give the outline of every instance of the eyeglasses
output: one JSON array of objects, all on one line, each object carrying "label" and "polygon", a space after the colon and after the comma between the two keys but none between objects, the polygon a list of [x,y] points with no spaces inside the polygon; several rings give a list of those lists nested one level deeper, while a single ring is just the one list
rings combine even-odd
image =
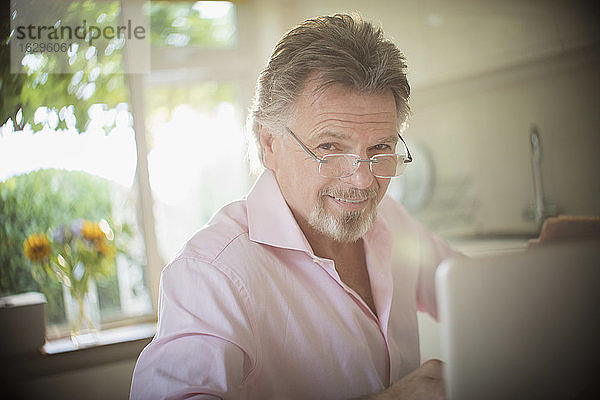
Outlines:
[{"label": "eyeglasses", "polygon": [[344,178],[352,175],[358,170],[360,163],[365,162],[369,163],[370,170],[375,177],[384,178],[389,178],[398,176],[403,173],[406,168],[406,164],[412,162],[412,157],[404,139],[398,133],[398,135],[406,150],[406,155],[398,154],[377,154],[368,159],[361,159],[359,155],[353,154],[328,154],[320,158],[311,151],[290,129],[286,127],[291,136],[296,140],[303,150],[319,163],[318,169],[321,176],[328,178]]}]

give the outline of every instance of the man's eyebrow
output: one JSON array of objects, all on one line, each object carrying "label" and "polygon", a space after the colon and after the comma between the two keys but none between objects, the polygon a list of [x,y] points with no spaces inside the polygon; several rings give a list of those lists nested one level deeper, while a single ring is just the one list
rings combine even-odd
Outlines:
[{"label": "man's eyebrow", "polygon": [[346,140],[350,138],[350,135],[338,132],[328,131],[323,131],[318,133],[313,137],[316,139],[321,139],[330,138],[342,140]]},{"label": "man's eyebrow", "polygon": [[383,137],[378,140],[378,143],[397,143],[399,139],[398,136],[398,134],[394,134],[389,136]]}]

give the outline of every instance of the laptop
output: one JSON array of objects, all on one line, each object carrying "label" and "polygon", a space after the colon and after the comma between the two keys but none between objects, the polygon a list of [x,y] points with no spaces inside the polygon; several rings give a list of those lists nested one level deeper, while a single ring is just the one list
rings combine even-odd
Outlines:
[{"label": "laptop", "polygon": [[451,400],[516,399],[600,399],[600,286],[600,241],[590,241],[537,248],[514,254],[448,260],[440,265],[436,274],[436,287],[439,309],[441,349],[442,358],[445,362],[444,374],[447,398]]}]

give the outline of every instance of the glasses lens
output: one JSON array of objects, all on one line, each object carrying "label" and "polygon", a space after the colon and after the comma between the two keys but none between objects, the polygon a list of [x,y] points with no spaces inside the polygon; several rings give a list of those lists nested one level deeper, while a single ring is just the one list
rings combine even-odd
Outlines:
[{"label": "glasses lens", "polygon": [[[333,155],[327,155],[322,158],[327,162],[319,163],[319,172],[321,176],[331,178],[341,178],[350,176],[355,173],[358,168],[358,156],[349,154],[337,154]],[[371,165],[372,172],[375,176],[385,178],[398,176],[403,173],[406,168],[405,160],[407,156],[395,154],[382,154],[374,156]]]},{"label": "glasses lens", "polygon": [[396,154],[391,154],[387,155],[377,155],[373,157],[374,160],[371,165],[373,174],[378,177],[394,177],[400,175],[405,169],[406,164],[404,164],[405,156]]},{"label": "glasses lens", "polygon": [[331,178],[337,178],[350,176],[356,171],[358,158],[354,155],[347,154],[335,154],[331,155],[326,155],[322,158],[327,162],[319,163],[319,172],[321,176]]}]

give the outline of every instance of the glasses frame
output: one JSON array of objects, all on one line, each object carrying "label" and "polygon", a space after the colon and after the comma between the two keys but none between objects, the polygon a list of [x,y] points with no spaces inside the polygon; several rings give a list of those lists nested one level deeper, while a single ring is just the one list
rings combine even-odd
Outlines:
[{"label": "glasses frame", "polygon": [[[360,163],[365,162],[369,162],[369,169],[375,177],[384,178],[393,178],[376,175],[373,171],[372,166],[374,162],[377,162],[376,158],[380,155],[376,155],[368,159],[361,159],[359,155],[351,153],[340,153],[338,154],[330,154],[329,156],[339,155],[348,156],[356,156],[356,169],[350,174],[337,177],[338,178],[344,178],[353,175],[358,170]],[[323,164],[329,162],[326,159],[320,158],[305,145],[293,132],[289,127],[285,127],[288,132],[296,141],[307,154],[312,158],[319,163],[319,174],[320,172],[320,166]],[[407,164],[413,161],[410,151],[405,141],[398,132],[398,137],[403,144],[407,152],[406,157],[402,163]],[[395,153],[381,155],[389,155],[394,154],[399,155]]]}]

